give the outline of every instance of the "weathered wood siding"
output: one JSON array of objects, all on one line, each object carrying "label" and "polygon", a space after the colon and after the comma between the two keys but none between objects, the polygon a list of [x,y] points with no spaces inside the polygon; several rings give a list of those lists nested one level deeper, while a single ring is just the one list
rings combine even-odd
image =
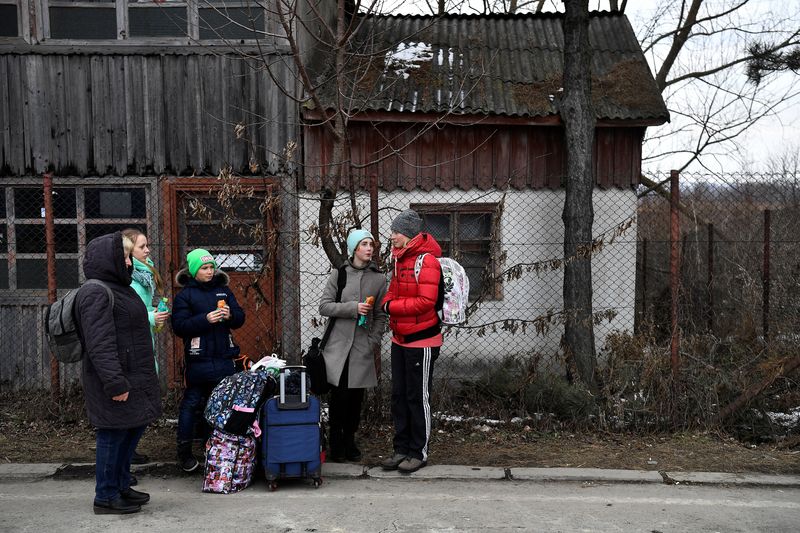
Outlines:
[{"label": "weathered wood siding", "polygon": [[[504,187],[508,184],[515,189],[558,189],[566,172],[566,151],[562,128],[550,126],[468,125],[447,125],[438,127],[424,124],[350,122],[352,168],[361,187],[367,187],[369,176],[376,176],[381,190],[450,190],[455,188],[487,190],[494,187]],[[604,188],[629,188],[638,184],[641,167],[642,128],[609,127],[597,129],[594,158],[597,185]],[[316,192],[321,186],[320,176],[330,175],[329,165],[332,159],[332,143],[322,127],[307,126],[305,134],[305,188]]]},{"label": "weathered wood siding", "polygon": [[[237,171],[248,171],[251,155],[258,162],[270,161],[273,153],[281,153],[287,142],[296,139],[296,107],[276,86],[262,65],[235,56],[211,54],[197,55],[154,53],[87,55],[74,53],[52,54],[0,54],[0,171],[5,174],[22,175],[52,170],[61,175],[101,175],[216,174],[221,166],[229,164]],[[274,74],[281,85],[292,88],[295,78],[286,62],[270,56]],[[246,136],[253,142],[252,147],[233,133],[237,123],[247,124]]]}]

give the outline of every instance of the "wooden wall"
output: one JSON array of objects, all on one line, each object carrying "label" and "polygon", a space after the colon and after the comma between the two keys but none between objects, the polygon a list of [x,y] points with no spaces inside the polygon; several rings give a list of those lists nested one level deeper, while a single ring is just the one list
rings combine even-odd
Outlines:
[{"label": "wooden wall", "polygon": [[[272,153],[280,153],[289,140],[296,140],[296,106],[278,90],[267,72],[257,64],[232,56],[213,54],[194,55],[161,53],[99,54],[90,55],[71,53],[66,48],[64,53],[0,54],[0,172],[14,176],[52,170],[61,175],[101,175],[216,174],[222,165],[230,164],[238,171],[247,171],[252,155],[259,161],[270,161]],[[294,87],[294,77],[285,63],[270,55],[278,82],[288,87]],[[257,147],[251,150],[246,142],[235,139],[234,126],[239,122],[248,124],[247,133]]]},{"label": "wooden wall", "polygon": [[[449,125],[434,127],[412,123],[382,123],[350,122],[353,169],[361,187],[366,187],[370,176],[377,176],[380,189],[387,191],[403,189],[409,191],[419,188],[423,190],[460,188],[464,190],[475,188],[483,190],[508,185],[516,189],[559,188],[566,171],[566,152],[562,128],[553,126],[464,125]],[[642,127],[609,127],[597,129],[594,158],[597,185],[604,188],[629,188],[638,184],[641,167],[641,153]],[[311,191],[318,191],[322,183],[320,176],[330,175],[329,165],[332,158],[332,145],[323,128],[308,125],[305,130],[305,187]]]}]

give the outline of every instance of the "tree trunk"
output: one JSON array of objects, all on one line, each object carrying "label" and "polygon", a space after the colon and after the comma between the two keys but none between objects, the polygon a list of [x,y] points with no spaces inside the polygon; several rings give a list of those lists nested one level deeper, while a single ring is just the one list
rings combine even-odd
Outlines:
[{"label": "tree trunk", "polygon": [[[345,35],[347,27],[348,16],[347,12],[348,8],[346,0],[338,0],[335,39],[336,44],[335,53],[335,72],[337,91],[337,109],[332,121],[328,122],[327,127],[332,129],[333,137],[333,143],[331,168],[332,174],[326,176],[326,184],[321,192],[319,215],[319,228],[322,247],[331,263],[335,268],[339,268],[344,262],[345,258],[336,244],[334,232],[332,227],[334,203],[343,178],[351,184],[349,153],[349,138],[347,134],[348,125],[343,96],[346,92],[346,75],[345,68],[346,40]],[[355,192],[351,186],[351,200],[355,206],[354,196]]]},{"label": "tree trunk", "polygon": [[565,44],[563,85],[564,93],[559,110],[565,127],[567,158],[566,196],[562,217],[564,224],[564,256],[566,260],[564,273],[563,296],[566,319],[563,345],[568,359],[573,361],[579,377],[592,392],[598,392],[595,376],[595,348],[592,315],[592,282],[591,251],[593,216],[592,194],[594,185],[592,159],[595,124],[595,116],[591,99],[591,52],[588,35],[589,25],[588,0],[565,0],[566,11],[563,28]]}]

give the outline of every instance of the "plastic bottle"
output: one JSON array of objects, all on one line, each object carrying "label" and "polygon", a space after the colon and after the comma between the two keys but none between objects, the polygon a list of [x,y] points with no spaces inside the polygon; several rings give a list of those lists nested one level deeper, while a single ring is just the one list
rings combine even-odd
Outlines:
[{"label": "plastic bottle", "polygon": [[[168,298],[164,297],[159,301],[157,308],[157,312],[169,312],[168,302]],[[163,330],[165,322],[161,325],[154,328],[157,333]]]},{"label": "plastic bottle", "polygon": [[[217,308],[220,309],[224,309],[227,305],[225,300],[224,299],[220,299],[217,303]],[[222,321],[224,321],[224,319],[219,320]]]},{"label": "plastic bottle", "polygon": [[[367,317],[366,315],[360,315],[357,322],[358,326],[366,327]],[[369,304],[373,304],[374,300],[374,296],[369,296],[366,298],[364,303]]]}]

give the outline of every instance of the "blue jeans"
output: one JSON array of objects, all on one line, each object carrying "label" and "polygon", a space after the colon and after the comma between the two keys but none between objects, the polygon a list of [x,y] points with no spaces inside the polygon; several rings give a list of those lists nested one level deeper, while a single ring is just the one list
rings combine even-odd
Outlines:
[{"label": "blue jeans", "polygon": [[187,364],[185,375],[186,379],[186,387],[179,408],[177,435],[177,443],[183,443],[192,441],[196,424],[204,420],[203,415],[210,394],[216,386],[223,378],[236,372],[233,361],[229,359],[215,358],[196,360]]},{"label": "blue jeans", "polygon": [[132,455],[146,427],[142,426],[136,428],[124,429],[107,429],[97,428],[96,433],[96,481],[95,502],[102,503],[107,503],[119,497],[121,491],[129,489],[131,480],[130,469]]}]

